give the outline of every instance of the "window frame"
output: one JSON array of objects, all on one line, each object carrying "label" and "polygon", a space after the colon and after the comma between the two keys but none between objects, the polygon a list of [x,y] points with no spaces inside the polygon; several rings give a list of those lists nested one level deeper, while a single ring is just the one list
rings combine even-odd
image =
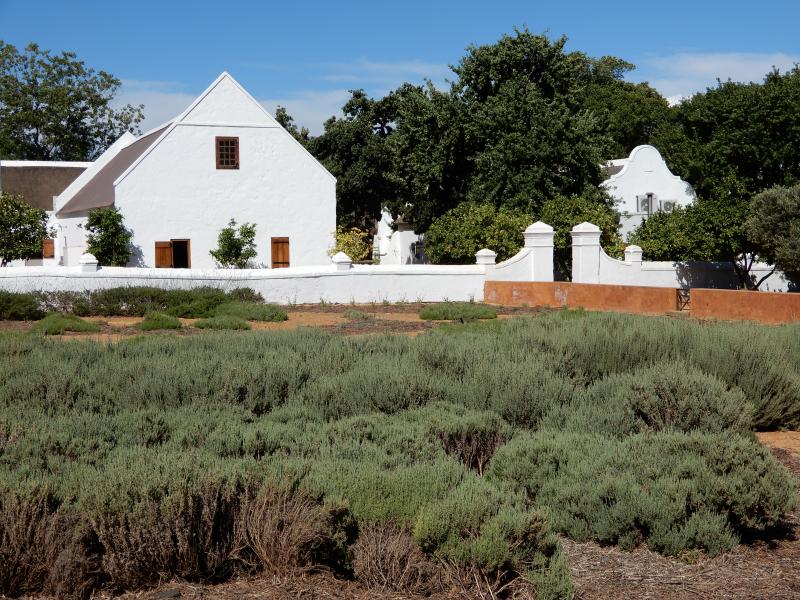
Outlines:
[{"label": "window frame", "polygon": [[[240,162],[239,145],[239,136],[215,136],[215,162],[217,170],[238,170]],[[221,142],[235,142],[232,146],[234,150],[233,155],[233,164],[227,164],[231,157],[227,156],[224,159],[221,155]],[[228,150],[226,147],[226,155]]]}]

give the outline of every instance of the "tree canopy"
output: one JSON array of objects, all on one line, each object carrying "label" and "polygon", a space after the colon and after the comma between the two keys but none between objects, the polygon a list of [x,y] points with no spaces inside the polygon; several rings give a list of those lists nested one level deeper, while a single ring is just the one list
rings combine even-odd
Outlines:
[{"label": "tree canopy", "polygon": [[0,192],[0,266],[5,267],[12,261],[28,259],[41,254],[44,239],[53,233],[47,227],[48,219],[45,211],[31,206],[20,196]]},{"label": "tree canopy", "polygon": [[114,108],[112,102],[120,86],[120,80],[104,71],[96,71],[88,67],[71,52],[54,54],[31,43],[22,51],[0,40],[0,157],[4,159],[43,160],[93,160],[126,131],[135,131],[143,118],[143,106]]}]

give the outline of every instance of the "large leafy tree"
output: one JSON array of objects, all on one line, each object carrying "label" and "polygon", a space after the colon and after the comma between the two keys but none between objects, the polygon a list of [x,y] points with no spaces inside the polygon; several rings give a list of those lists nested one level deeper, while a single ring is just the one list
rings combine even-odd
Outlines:
[{"label": "large leafy tree", "polygon": [[143,106],[111,107],[121,81],[104,71],[96,71],[88,67],[71,52],[54,54],[31,43],[21,52],[14,46],[0,41],[0,157],[8,159],[51,160],[93,160],[126,131],[134,131],[143,118]]},{"label": "large leafy tree", "polygon": [[379,217],[383,205],[396,196],[396,186],[392,177],[393,159],[386,140],[393,129],[393,96],[377,101],[369,98],[363,90],[355,90],[343,108],[344,117],[333,117],[324,124],[325,130],[321,136],[311,139],[308,144],[309,149],[337,179],[337,219],[340,225],[351,227],[364,225]]},{"label": "large leafy tree", "polygon": [[11,261],[28,259],[38,255],[42,252],[43,240],[53,233],[47,227],[48,219],[45,211],[31,206],[20,196],[0,192],[0,266],[5,267]]}]

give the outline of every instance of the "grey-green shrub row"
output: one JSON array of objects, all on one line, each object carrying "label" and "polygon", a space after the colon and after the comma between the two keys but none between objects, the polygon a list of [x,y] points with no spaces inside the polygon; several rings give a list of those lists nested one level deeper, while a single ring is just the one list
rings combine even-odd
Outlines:
[{"label": "grey-green shrub row", "polygon": [[250,480],[282,483],[333,504],[346,504],[359,524],[396,522],[410,528],[420,549],[449,563],[475,566],[488,575],[505,572],[529,575],[544,597],[568,597],[571,587],[564,560],[542,520],[542,510],[550,514],[553,527],[574,537],[631,546],[641,541],[668,555],[695,548],[715,553],[731,548],[742,535],[768,531],[795,502],[796,491],[789,475],[751,436],[753,426],[795,425],[798,418],[798,328],[695,324],[673,320],[600,314],[554,315],[448,328],[411,339],[401,337],[341,338],[310,330],[248,334],[214,333],[192,338],[139,338],[113,345],[73,344],[21,335],[0,336],[0,493],[50,491],[55,505],[97,523],[156,510],[166,518],[208,481],[239,486]]},{"label": "grey-green shrub row", "polygon": [[77,292],[70,291],[56,292],[41,292],[19,296],[30,296],[36,299],[40,308],[46,312],[61,312],[81,316],[143,316],[149,312],[163,312],[176,317],[193,318],[213,317],[216,309],[224,304],[232,302],[263,303],[263,296],[248,288],[237,288],[227,292],[214,287],[204,287],[187,290],[136,286]]}]

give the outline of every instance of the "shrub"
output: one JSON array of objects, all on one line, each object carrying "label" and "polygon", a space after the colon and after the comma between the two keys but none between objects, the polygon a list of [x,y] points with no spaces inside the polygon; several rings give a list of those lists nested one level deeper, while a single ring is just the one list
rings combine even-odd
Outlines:
[{"label": "shrub", "polygon": [[244,223],[236,230],[236,221],[232,218],[228,225],[220,231],[218,238],[218,248],[209,252],[219,267],[246,269],[251,260],[257,256],[255,244],[256,224]]},{"label": "shrub", "polygon": [[473,264],[478,250],[486,248],[496,251],[498,261],[506,260],[518,252],[524,246],[523,231],[533,221],[527,211],[503,207],[496,209],[494,205],[486,203],[463,202],[432,222],[425,236],[425,252],[430,261],[435,264]]},{"label": "shrub", "polygon": [[347,228],[343,226],[337,226],[335,234],[335,246],[329,250],[328,254],[331,256],[339,252],[343,252],[355,262],[367,260],[370,256],[372,252],[372,247],[370,243],[370,232],[355,227]]},{"label": "shrub", "polygon": [[227,315],[205,318],[194,323],[194,326],[203,329],[232,330],[249,330],[250,326],[245,320],[239,317]]},{"label": "shrub", "polygon": [[175,329],[181,329],[181,322],[175,317],[162,313],[152,312],[146,314],[142,322],[138,325],[140,329],[147,331],[152,330]]},{"label": "shrub", "polygon": [[459,302],[444,302],[424,307],[420,312],[420,318],[426,320],[460,320],[465,321],[477,319],[493,319],[497,317],[495,309],[489,306],[482,304]]},{"label": "shrub", "polygon": [[653,550],[673,555],[685,550],[702,549],[713,555],[733,548],[741,535],[773,526],[796,504],[796,489],[788,472],[757,441],[727,434],[662,432],[654,435],[636,435],[620,440],[588,434],[539,433],[518,436],[497,451],[489,471],[489,477],[517,483],[535,505],[549,507],[554,527],[579,541],[590,539],[631,548],[643,540]]},{"label": "shrub", "polygon": [[800,184],[789,187],[778,186],[764,191],[756,195],[751,203],[750,214],[745,225],[748,237],[757,247],[760,258],[770,262],[790,279],[796,287],[800,288]]},{"label": "shrub", "polygon": [[367,312],[353,309],[349,309],[344,312],[344,317],[347,319],[357,321],[365,321],[374,319],[373,315]]},{"label": "shrub", "polygon": [[247,302],[237,302],[227,302],[218,306],[215,311],[215,316],[228,316],[237,317],[244,320],[255,321],[269,321],[278,322],[287,320],[288,316],[286,312],[282,307],[272,304],[259,304]]},{"label": "shrub", "polygon": [[94,255],[100,265],[115,266],[127,266],[131,256],[131,249],[130,245],[133,235],[130,231],[125,228],[123,222],[123,216],[116,207],[95,208],[88,212],[85,228],[87,232],[87,251]]},{"label": "shrub", "polygon": [[33,207],[24,200],[22,196],[0,192],[0,267],[6,267],[11,261],[28,259],[41,255],[43,247],[43,240],[52,233],[47,226],[49,218],[44,210]]},{"label": "shrub", "polygon": [[86,321],[76,316],[57,313],[51,313],[33,325],[31,331],[35,333],[39,333],[47,335],[58,335],[68,331],[73,332],[94,332],[100,330],[100,325],[96,323]]},{"label": "shrub", "polygon": [[706,374],[682,362],[670,361],[622,374],[613,374],[589,387],[583,394],[576,395],[572,402],[554,408],[543,426],[555,429],[623,437],[637,433],[670,429],[689,431],[744,433],[752,429],[753,408],[739,388],[730,389],[717,378]]},{"label": "shrub", "polygon": [[0,320],[39,320],[43,315],[36,299],[33,294],[8,292],[0,290]]}]

